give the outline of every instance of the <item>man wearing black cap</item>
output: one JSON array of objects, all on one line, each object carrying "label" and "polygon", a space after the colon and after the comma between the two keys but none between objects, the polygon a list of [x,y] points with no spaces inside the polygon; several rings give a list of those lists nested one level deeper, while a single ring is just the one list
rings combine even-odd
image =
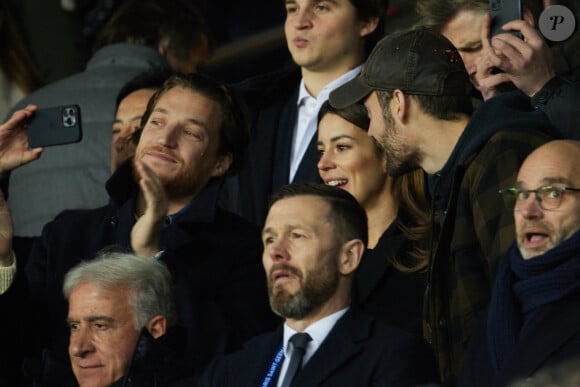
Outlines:
[{"label": "man wearing black cap", "polygon": [[527,99],[511,94],[495,98],[485,103],[472,115],[469,78],[459,53],[445,37],[426,28],[391,34],[379,42],[371,54],[360,76],[331,93],[329,103],[340,109],[364,98],[371,122],[369,132],[377,139],[386,153],[389,173],[395,176],[420,167],[428,174],[430,195],[433,201],[432,244],[430,249],[429,272],[425,298],[425,336],[433,345],[438,358],[441,380],[447,385],[454,385],[460,368],[466,342],[471,332],[475,315],[489,303],[491,285],[498,261],[514,238],[513,219],[503,211],[501,199],[497,194],[500,188],[514,181],[521,162],[534,149],[552,137],[547,133],[549,125],[542,113],[530,111]]}]

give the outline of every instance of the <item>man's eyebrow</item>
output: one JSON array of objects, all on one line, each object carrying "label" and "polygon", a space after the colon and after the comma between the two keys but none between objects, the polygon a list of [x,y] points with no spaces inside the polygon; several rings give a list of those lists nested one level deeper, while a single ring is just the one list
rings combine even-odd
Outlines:
[{"label": "man's eyebrow", "polygon": [[262,236],[263,236],[267,234],[271,234],[273,233],[273,229],[271,227],[268,227],[264,228],[262,232]]},{"label": "man's eyebrow", "polygon": [[[199,126],[203,128],[207,131],[209,131],[208,125],[204,122],[196,119],[194,118],[190,118],[186,120],[195,125]],[[161,107],[157,107],[152,111],[155,112],[159,112],[165,114],[170,115],[169,111],[166,109]]]},{"label": "man's eyebrow", "polygon": [[569,179],[564,177],[559,176],[561,177],[548,177],[541,180],[547,184],[560,184],[571,185],[572,183],[573,182]]},{"label": "man's eyebrow", "polygon": [[76,318],[67,318],[66,321],[68,324],[73,323],[79,323],[81,320],[90,322],[101,321],[113,322],[115,318],[108,316],[94,315],[96,316],[91,316],[84,318],[80,319]]},{"label": "man's eyebrow", "polygon": [[[298,229],[308,231],[313,231],[308,227],[304,225],[296,224],[289,224],[284,226],[283,227],[282,232],[287,232],[292,231]],[[271,227],[267,227],[263,229],[262,235],[271,234],[276,234],[276,231]]]},{"label": "man's eyebrow", "polygon": [[[567,185],[571,185],[573,184],[571,180],[567,178],[563,177],[546,177],[541,180],[542,184],[543,185],[562,184]],[[520,188],[524,185],[524,181],[517,181],[515,185],[516,188]]]},{"label": "man's eyebrow", "polygon": [[[138,114],[129,118],[127,121],[132,122],[130,121],[140,120],[143,116],[143,114]],[[118,118],[115,118],[113,122],[116,123],[121,123],[124,121]]]},{"label": "man's eyebrow", "polygon": [[113,322],[114,320],[115,319],[109,316],[101,316],[97,315],[95,316],[89,316],[88,318],[84,319],[89,322],[102,321]]},{"label": "man's eyebrow", "polygon": [[474,40],[472,41],[467,41],[465,42],[461,45],[456,48],[458,49],[473,48],[479,46],[483,45],[482,44],[481,40]]}]

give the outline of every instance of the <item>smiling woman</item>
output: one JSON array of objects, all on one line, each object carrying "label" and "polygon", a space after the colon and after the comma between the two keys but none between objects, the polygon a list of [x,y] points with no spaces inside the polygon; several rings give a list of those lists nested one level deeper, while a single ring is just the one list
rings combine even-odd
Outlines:
[{"label": "smiling woman", "polygon": [[416,333],[421,332],[421,314],[424,286],[424,274],[427,258],[426,252],[429,218],[429,208],[425,192],[423,171],[417,170],[394,179],[386,173],[388,160],[374,139],[367,134],[369,123],[368,113],[362,103],[355,104],[343,109],[335,109],[327,102],[322,107],[319,115],[318,138],[318,147],[320,158],[318,165],[319,173],[325,184],[336,186],[350,192],[367,212],[369,240],[366,251],[356,275],[355,300],[366,310],[380,319]]}]

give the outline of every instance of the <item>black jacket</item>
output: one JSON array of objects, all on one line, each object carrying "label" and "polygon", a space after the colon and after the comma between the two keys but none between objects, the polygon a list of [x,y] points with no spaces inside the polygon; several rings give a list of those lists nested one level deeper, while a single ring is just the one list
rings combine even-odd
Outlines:
[{"label": "black jacket", "polygon": [[396,258],[403,263],[409,248],[405,236],[394,222],[383,234],[374,249],[367,249],[355,274],[355,280],[353,288],[353,304],[357,305],[363,311],[384,323],[418,335],[422,335],[422,316],[423,298],[425,290],[426,272],[412,273],[405,273],[398,270],[390,263],[390,258]]},{"label": "black jacket", "polygon": [[127,373],[122,379],[109,386],[112,387],[190,387],[195,385],[195,379],[191,376],[189,366],[183,357],[185,348],[186,331],[179,327],[172,327],[161,337],[154,339],[145,328],[142,330]]},{"label": "black jacket", "polygon": [[[345,315],[340,318],[312,357],[304,366],[291,385],[295,387],[335,387],[339,386],[358,387],[399,387],[417,386],[436,382],[438,378],[432,349],[421,337],[380,323],[352,307]],[[211,365],[201,378],[200,387],[233,387],[260,386],[276,352],[283,340],[283,330],[280,326],[276,331],[255,337],[245,345],[243,350],[229,355]]]}]

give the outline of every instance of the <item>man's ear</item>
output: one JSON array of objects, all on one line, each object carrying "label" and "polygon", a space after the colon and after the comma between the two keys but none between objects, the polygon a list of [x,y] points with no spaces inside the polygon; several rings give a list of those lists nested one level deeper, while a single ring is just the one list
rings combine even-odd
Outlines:
[{"label": "man's ear", "polygon": [[227,154],[218,155],[217,158],[216,163],[212,172],[212,177],[222,176],[223,175],[227,172],[231,165],[233,160],[233,157],[231,153],[225,153]]},{"label": "man's ear", "polygon": [[397,118],[401,123],[406,123],[408,114],[408,108],[409,108],[405,94],[400,89],[395,89],[393,92],[393,96],[391,100],[393,110],[392,115]]},{"label": "man's ear", "polygon": [[377,17],[372,17],[367,20],[368,21],[363,21],[360,30],[360,34],[359,32],[360,37],[365,37],[373,33],[377,27],[379,22],[379,18]]},{"label": "man's ear", "polygon": [[167,329],[167,321],[165,317],[161,315],[156,315],[147,323],[146,328],[153,338],[157,339],[159,337],[165,334]]},{"label": "man's ear", "polygon": [[340,257],[339,268],[339,272],[343,275],[348,275],[354,272],[359,265],[363,254],[365,251],[365,246],[361,239],[354,239],[344,243],[342,247],[342,252]]}]

